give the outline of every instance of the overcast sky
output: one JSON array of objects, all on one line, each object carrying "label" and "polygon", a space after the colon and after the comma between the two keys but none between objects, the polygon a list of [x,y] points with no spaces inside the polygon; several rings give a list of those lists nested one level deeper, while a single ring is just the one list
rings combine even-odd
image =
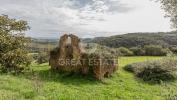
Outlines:
[{"label": "overcast sky", "polygon": [[81,37],[107,36],[133,32],[152,32],[167,31],[171,31],[170,26],[170,22],[168,18],[164,18],[164,11],[160,9],[160,4],[156,3],[151,0],[0,0],[0,14],[4,14],[8,15],[12,18],[27,20],[31,28],[31,30],[27,32],[27,36],[38,37],[57,37],[65,33],[73,33],[78,35]]}]

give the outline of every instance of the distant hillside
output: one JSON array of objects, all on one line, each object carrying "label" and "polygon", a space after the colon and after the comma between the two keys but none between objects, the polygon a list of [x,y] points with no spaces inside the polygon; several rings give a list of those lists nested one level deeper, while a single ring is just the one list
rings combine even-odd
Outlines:
[{"label": "distant hillside", "polygon": [[44,44],[48,44],[57,45],[57,44],[59,40],[57,39],[49,39],[45,38],[47,39],[42,38],[44,39],[38,38],[31,38],[31,42],[34,43]]},{"label": "distant hillside", "polygon": [[38,51],[44,52],[48,52],[54,48],[58,45],[58,41],[60,40],[56,39],[47,39],[35,38],[31,38],[31,42],[29,43],[28,44],[28,48],[30,51],[31,52],[40,52]]},{"label": "distant hillside", "polygon": [[173,32],[169,32],[165,33],[162,32],[158,33],[132,33],[120,35],[118,35],[107,37],[97,37],[93,39],[89,39],[91,40],[86,42],[89,42],[97,43],[99,44],[111,47],[116,47],[114,48],[121,47],[127,47],[142,46],[151,44],[167,46],[172,45],[177,45],[177,31]]},{"label": "distant hillside", "polygon": [[[129,47],[127,48],[138,46],[142,46],[152,44],[156,45],[161,45],[167,47],[171,45],[177,45],[177,32],[169,32],[165,33],[161,32],[159,33],[130,33],[121,35],[117,35],[108,37],[103,37],[87,38],[81,39],[82,42],[87,43],[96,43],[101,45],[105,45],[106,46],[115,48],[122,47]],[[35,38],[31,38],[32,41],[31,42],[29,45],[29,48],[33,50],[31,51],[50,51],[50,50],[58,45],[58,39],[53,39]]]}]

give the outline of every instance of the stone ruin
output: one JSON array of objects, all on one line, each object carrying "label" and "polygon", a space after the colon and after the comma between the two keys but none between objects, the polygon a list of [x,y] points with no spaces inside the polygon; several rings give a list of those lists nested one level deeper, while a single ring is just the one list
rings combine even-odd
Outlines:
[{"label": "stone ruin", "polygon": [[68,35],[66,34],[60,37],[59,46],[51,51],[50,54],[49,65],[50,65],[52,70],[60,71],[65,72],[80,73],[86,75],[90,73],[92,73],[95,78],[99,80],[103,79],[102,78],[111,76],[111,74],[117,70],[117,67],[114,60],[112,59],[107,59],[103,57],[99,54],[93,53],[90,54],[90,53],[85,52],[84,48],[81,46],[81,42],[79,38],[76,36],[72,34]]}]

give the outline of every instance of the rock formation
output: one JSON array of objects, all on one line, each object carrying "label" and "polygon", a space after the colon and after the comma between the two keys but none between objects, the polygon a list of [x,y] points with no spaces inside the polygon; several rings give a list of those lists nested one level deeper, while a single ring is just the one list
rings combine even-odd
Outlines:
[{"label": "rock formation", "polygon": [[76,36],[71,34],[69,35],[66,34],[60,37],[59,46],[50,52],[50,56],[49,63],[51,67],[51,69],[59,71],[68,72],[72,72],[84,74],[88,74],[90,70],[94,77],[100,80],[105,77],[109,77],[111,74],[117,70],[117,68],[114,61],[111,59],[107,59],[97,54],[91,53],[93,54],[90,54],[86,52],[81,52],[83,51],[80,45],[80,39]]}]

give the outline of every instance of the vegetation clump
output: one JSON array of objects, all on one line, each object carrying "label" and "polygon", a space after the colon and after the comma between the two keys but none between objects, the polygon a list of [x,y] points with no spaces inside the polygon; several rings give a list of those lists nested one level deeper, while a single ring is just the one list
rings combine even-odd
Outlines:
[{"label": "vegetation clump", "polygon": [[165,56],[172,51],[170,51],[170,50],[166,48],[166,49],[159,45],[148,45],[144,47],[145,51],[145,55],[154,56]]},{"label": "vegetation clump", "polygon": [[93,54],[91,53],[96,54],[108,59],[112,59],[117,57],[121,55],[122,55],[122,51],[121,53],[119,49],[112,48],[102,45],[101,45],[94,43],[88,43],[86,47],[85,48],[85,49],[88,54]]},{"label": "vegetation clump", "polygon": [[45,52],[40,52],[39,54],[38,52],[37,61],[38,64],[47,63],[49,60],[49,55]]},{"label": "vegetation clump", "polygon": [[160,3],[163,5],[161,7],[165,10],[166,14],[166,17],[170,17],[171,20],[170,20],[172,23],[172,27],[177,28],[177,23],[176,25],[177,19],[177,12],[176,14],[177,10],[177,1],[175,0],[156,0],[161,2]]},{"label": "vegetation clump", "polygon": [[177,61],[176,59],[168,58],[167,59],[163,59],[152,61],[148,61],[136,63],[131,64],[124,67],[125,70],[128,71],[133,72],[136,76],[141,78],[145,81],[153,83],[160,83],[162,81],[172,81],[176,79],[177,77]]},{"label": "vegetation clump", "polygon": [[133,56],[134,55],[132,51],[127,48],[123,47],[121,47],[117,49],[120,51],[120,52],[122,56]]},{"label": "vegetation clump", "polygon": [[133,52],[133,54],[136,56],[141,56],[145,55],[145,50],[141,47],[133,47],[129,49]]},{"label": "vegetation clump", "polygon": [[27,46],[27,42],[30,41],[23,35],[25,34],[21,33],[29,29],[29,26],[28,26],[26,21],[21,20],[11,19],[7,16],[6,15],[2,15],[1,17],[0,15],[0,65],[1,65],[0,69],[4,72],[17,72],[17,73],[22,71],[27,68],[31,61],[31,59],[28,54],[28,51],[26,50]]}]

